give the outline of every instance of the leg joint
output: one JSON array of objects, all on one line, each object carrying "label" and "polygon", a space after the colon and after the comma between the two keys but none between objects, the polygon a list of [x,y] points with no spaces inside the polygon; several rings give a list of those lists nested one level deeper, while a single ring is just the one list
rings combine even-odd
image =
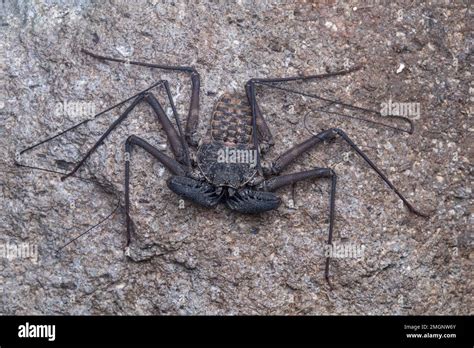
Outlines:
[{"label": "leg joint", "polygon": [[137,139],[138,138],[134,135],[130,135],[126,140],[126,144],[125,142],[126,148],[135,143]]},{"label": "leg joint", "polygon": [[253,79],[249,79],[246,83],[246,86],[247,88],[253,85],[255,85],[255,82],[258,80],[254,78],[251,78]]},{"label": "leg joint", "polygon": [[329,130],[343,137],[347,137],[346,133],[341,129],[339,128],[332,128]]}]

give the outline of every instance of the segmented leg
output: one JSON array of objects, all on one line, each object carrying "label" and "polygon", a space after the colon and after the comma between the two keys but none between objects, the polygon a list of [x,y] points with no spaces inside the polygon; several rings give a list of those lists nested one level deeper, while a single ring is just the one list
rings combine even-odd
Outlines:
[{"label": "segmented leg", "polygon": [[302,154],[324,141],[332,139],[337,135],[338,135],[347,142],[356,153],[364,159],[364,160],[394,192],[398,195],[410,212],[423,217],[427,217],[427,215],[420,212],[412,206],[399,190],[395,187],[385,174],[378,168],[356,144],[349,138],[345,132],[337,128],[331,128],[331,129],[324,131],[293,147],[278,157],[276,161],[274,161],[269,171],[274,174],[278,174],[291,163]]},{"label": "segmented leg", "polygon": [[264,151],[268,149],[269,147],[274,145],[273,137],[271,132],[262,114],[259,106],[257,100],[253,97],[254,93],[254,87],[247,83],[246,88],[246,92],[249,103],[252,109],[254,103],[255,104],[254,108],[255,108],[257,128],[258,132],[258,139],[263,146],[261,149]]},{"label": "segmented leg", "polygon": [[[273,145],[272,135],[260,110],[256,98],[256,84],[264,84],[269,86],[273,86],[272,83],[288,82],[295,81],[306,81],[314,79],[319,79],[342,75],[348,74],[361,68],[358,67],[348,70],[325,74],[282,78],[254,78],[249,80],[245,86],[248,99],[251,107],[253,132],[253,142],[256,148],[260,148],[260,142],[262,142],[262,147],[263,153],[269,146]],[[260,159],[260,151],[257,152],[256,164],[259,171],[261,174],[263,172]]]},{"label": "segmented leg", "polygon": [[[329,205],[329,227],[327,245],[332,246],[332,240],[334,227],[335,213],[335,201],[337,177],[334,171],[329,168],[316,168],[312,170],[294,173],[275,177],[265,181],[261,184],[261,188],[266,191],[274,191],[284,186],[293,184],[299,181],[308,179],[319,178],[331,178],[330,204]],[[325,279],[331,287],[329,277],[330,257],[326,257],[325,274]]]},{"label": "segmented leg", "polygon": [[179,176],[184,176],[188,173],[186,167],[181,164],[150,144],[142,138],[132,135],[127,140],[125,144],[125,195],[125,207],[127,231],[127,246],[129,245],[133,229],[133,222],[130,216],[130,195],[129,191],[130,181],[130,164],[132,147],[135,145],[143,149],[153,156],[159,161],[173,174]]},{"label": "segmented leg", "polygon": [[164,111],[161,105],[151,92],[146,92],[136,97],[131,104],[112,124],[102,135],[99,139],[89,150],[86,154],[77,164],[73,169],[73,170],[61,178],[63,180],[74,174],[103,142],[114,129],[125,120],[132,110],[143,100],[144,100],[151,106],[155,113],[159,122],[162,126],[167,136],[172,152],[180,163],[185,163],[186,161],[184,146],[176,131]]},{"label": "segmented leg", "polygon": [[[183,144],[182,140],[179,136],[173,125],[166,114],[162,106],[159,102],[154,96],[154,95],[149,92],[145,94],[145,99],[154,111],[160,124],[161,124],[170,144],[170,148],[178,162],[182,163],[186,163],[186,152],[185,150],[186,144]],[[170,98],[173,107],[175,105]]]},{"label": "segmented leg", "polygon": [[331,140],[335,138],[335,134],[331,130],[327,130],[309,138],[301,143],[296,145],[285,152],[278,157],[271,165],[269,169],[270,174],[276,175],[280,173],[289,165],[300,156],[304,153],[315,147],[322,142]]},{"label": "segmented leg", "polygon": [[[337,135],[341,136],[359,156],[361,156],[364,160],[401,199],[410,212],[423,217],[428,217],[414,208],[390,181],[387,177],[347,135],[345,132],[337,128],[333,128],[322,132],[295,146],[278,157],[273,163],[270,171],[273,175],[277,175],[301,155],[324,141],[333,139]],[[308,171],[278,176],[266,180],[260,184],[260,188],[267,191],[273,191],[283,186],[293,184],[304,179],[329,177],[332,178],[330,200],[330,216],[328,238],[328,245],[332,245],[332,239],[334,226],[335,210],[336,175],[331,169],[323,168],[319,168]],[[329,284],[329,272],[330,258],[326,258],[325,277]]]},{"label": "segmented leg", "polygon": [[197,146],[197,129],[199,121],[199,111],[200,105],[199,101],[200,91],[200,75],[193,67],[183,66],[177,66],[165,65],[133,61],[99,55],[83,49],[82,52],[94,58],[102,60],[111,61],[127,64],[159,69],[189,73],[191,77],[191,100],[186,124],[185,135],[186,139],[191,146]]}]

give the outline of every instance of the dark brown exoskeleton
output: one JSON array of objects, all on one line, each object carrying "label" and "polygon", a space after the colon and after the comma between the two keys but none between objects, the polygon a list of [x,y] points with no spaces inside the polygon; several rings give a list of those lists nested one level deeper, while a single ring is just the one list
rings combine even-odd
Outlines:
[{"label": "dark brown exoskeleton", "polygon": [[[268,165],[262,165],[261,156],[273,143],[271,132],[261,112],[256,99],[256,85],[263,85],[314,98],[350,109],[374,113],[378,112],[337,101],[281,87],[285,82],[314,80],[352,73],[359,68],[319,75],[266,79],[250,79],[245,86],[245,94],[239,95],[224,94],[215,104],[208,133],[202,140],[197,140],[197,132],[199,113],[200,76],[194,68],[143,63],[102,56],[83,50],[85,54],[100,60],[131,64],[146,67],[188,73],[191,78],[191,100],[184,133],[181,125],[167,81],[160,81],[144,91],[102,112],[101,114],[127,102],[132,101],[125,111],[98,140],[71,172],[67,173],[62,179],[72,176],[113,130],[117,126],[127,117],[137,104],[144,101],[151,106],[166,135],[174,158],[167,155],[138,136],[130,135],[125,142],[125,151],[127,155],[125,163],[125,206],[127,230],[127,245],[130,241],[134,226],[130,214],[129,180],[130,176],[130,155],[133,147],[137,146],[145,150],[163,164],[172,174],[167,183],[168,187],[178,195],[183,198],[206,207],[213,207],[220,203],[226,204],[228,208],[241,213],[256,214],[279,208],[280,198],[273,192],[280,188],[307,179],[327,178],[331,180],[328,244],[332,245],[335,211],[336,175],[331,168],[312,168],[306,171],[288,174],[281,174],[291,163],[307,151],[338,136],[350,145],[400,198],[411,212],[421,216],[426,216],[416,210],[377,167],[341,129],[333,128],[321,132],[310,137],[306,140],[283,153]],[[176,128],[166,114],[161,104],[151,93],[151,89],[158,86],[164,87],[175,119]],[[326,258],[325,276],[329,283],[329,268],[330,258]],[[55,136],[25,149],[23,153],[57,136]],[[413,126],[410,120],[404,119],[411,124],[408,133],[413,132]]]}]

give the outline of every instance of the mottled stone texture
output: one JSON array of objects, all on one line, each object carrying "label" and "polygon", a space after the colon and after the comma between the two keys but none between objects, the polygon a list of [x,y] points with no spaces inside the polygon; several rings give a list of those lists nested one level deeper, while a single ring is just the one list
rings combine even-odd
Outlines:
[{"label": "mottled stone texture", "polygon": [[[377,5],[377,1],[345,1],[319,5],[301,1],[239,1],[231,5],[223,2],[103,1],[73,1],[68,6],[59,1],[7,1],[0,4],[1,39],[0,142],[3,154],[1,160],[0,241],[3,245],[24,243],[39,250],[38,260],[0,258],[1,314],[472,314],[472,233],[470,227],[471,190],[469,173],[472,156],[472,126],[469,122],[472,54],[472,10],[463,1],[392,1]],[[187,203],[180,209],[179,198],[166,187],[167,170],[140,149],[132,152],[132,214],[137,229],[130,248],[125,252],[125,221],[122,207],[113,217],[56,254],[59,247],[109,214],[123,197],[124,143],[128,135],[136,134],[169,153],[169,146],[149,107],[143,104],[111,135],[78,173],[107,184],[107,189],[73,178],[61,182],[58,175],[14,167],[16,152],[87,118],[86,111],[100,111],[162,79],[168,79],[182,119],[187,112],[190,80],[185,75],[98,61],[80,53],[80,48],[127,59],[196,66],[202,77],[200,134],[205,134],[215,100],[224,92],[241,93],[248,78],[320,73],[361,65],[363,69],[349,76],[287,86],[379,110],[384,102],[419,103],[420,113],[412,135],[317,110],[324,103],[277,90],[258,87],[258,100],[277,143],[265,157],[269,160],[314,132],[334,126],[344,129],[386,173],[417,207],[432,214],[428,220],[409,214],[397,197],[341,139],[321,146],[303,156],[287,172],[327,166],[338,172],[338,186],[335,242],[357,247],[365,246],[363,257],[337,259],[332,262],[333,290],[324,282],[324,248],[328,225],[328,179],[297,184],[295,207],[291,207],[291,188],[279,190],[283,203],[277,211],[251,217],[236,214],[220,206],[210,211]],[[22,163],[60,170],[71,168],[122,110],[123,106],[20,157]],[[393,120],[361,114],[357,116],[395,124]],[[165,104],[165,92],[155,89],[154,94]]]}]

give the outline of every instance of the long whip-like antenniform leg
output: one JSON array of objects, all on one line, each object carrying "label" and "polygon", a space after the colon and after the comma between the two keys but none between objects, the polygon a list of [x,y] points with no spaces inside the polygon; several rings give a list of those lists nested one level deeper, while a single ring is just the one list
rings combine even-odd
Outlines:
[{"label": "long whip-like antenniform leg", "polygon": [[139,95],[131,104],[120,117],[116,119],[102,135],[99,139],[89,150],[86,154],[79,162],[70,173],[62,177],[63,180],[74,174],[97,149],[115,128],[123,122],[134,108],[143,100],[147,101],[154,111],[160,124],[162,125],[171,147],[171,149],[178,161],[184,163],[186,160],[185,152],[181,140],[166,114],[161,105],[151,92],[146,92],[146,93]]},{"label": "long whip-like antenniform leg", "polygon": [[160,85],[163,84],[163,81],[158,81],[146,89],[131,96],[126,99],[119,102],[98,113],[90,118],[80,122],[70,127],[65,130],[60,132],[41,141],[27,147],[19,152],[20,155],[24,153],[28,152],[39,146],[59,137],[67,133],[100,117],[104,115],[108,112],[134,99]]},{"label": "long whip-like antenniform leg", "polygon": [[[328,103],[325,107],[318,108],[318,111],[325,113],[363,121],[399,131],[406,132],[412,135],[414,128],[413,122],[409,119],[401,116],[387,116],[386,118],[396,119],[401,120],[409,124],[409,129],[404,129],[384,123],[355,116],[346,114],[336,111],[324,110],[328,106],[337,106],[343,109],[348,109],[363,112],[377,116],[382,116],[379,111],[350,104],[337,100],[281,86],[281,84],[296,82],[307,82],[322,79],[347,75],[362,69],[358,66],[353,68],[345,70],[323,74],[277,78],[254,78],[249,80],[246,85],[247,96],[251,107],[252,112],[255,116],[255,124],[253,128],[254,137],[253,141],[257,147],[261,141],[265,145],[273,145],[272,135],[261,113],[256,97],[256,86],[259,85],[288,92]],[[257,155],[257,167],[260,168],[260,159]]]},{"label": "long whip-like antenniform leg", "polygon": [[191,100],[186,125],[185,133],[186,139],[190,145],[195,146],[197,145],[196,137],[197,129],[199,122],[199,110],[200,106],[199,102],[200,90],[200,76],[195,68],[187,66],[176,66],[132,61],[111,57],[96,54],[82,48],[82,52],[94,58],[101,60],[110,61],[152,68],[172,71],[189,73],[191,77]]},{"label": "long whip-like antenniform leg", "polygon": [[[78,177],[74,174],[80,167],[105,139],[116,126],[122,122],[138,103],[143,100],[147,101],[152,107],[166,134],[172,151],[175,156],[180,162],[190,166],[189,153],[171,93],[167,81],[159,81],[148,88],[122,101],[95,115],[91,118],[83,121],[55,135],[35,144],[30,146],[19,153],[20,155],[71,131],[103,115],[109,111],[130,101],[133,102],[122,115],[111,126],[81,160],[71,172],[65,174],[62,178],[71,177]],[[192,91],[191,92],[191,101],[186,128],[186,138],[190,139],[195,135],[198,123],[199,107],[199,90],[200,80],[199,75],[194,68],[178,66],[171,66],[128,61],[97,55],[86,50],[82,52],[97,59],[114,61],[122,63],[126,63],[153,68],[159,68],[167,70],[187,72],[191,74]],[[164,85],[176,122],[178,134],[170,122],[158,100],[151,93],[147,93],[159,85]],[[16,162],[19,166],[62,174],[62,173],[44,168],[23,165],[19,163],[19,155]],[[88,232],[90,229],[73,240],[73,241]],[[150,149],[149,153],[154,153]]]}]

